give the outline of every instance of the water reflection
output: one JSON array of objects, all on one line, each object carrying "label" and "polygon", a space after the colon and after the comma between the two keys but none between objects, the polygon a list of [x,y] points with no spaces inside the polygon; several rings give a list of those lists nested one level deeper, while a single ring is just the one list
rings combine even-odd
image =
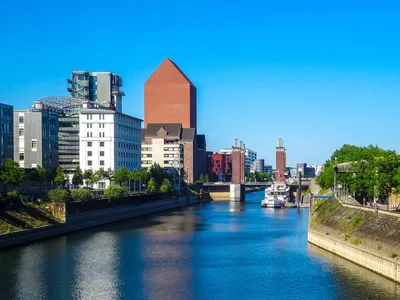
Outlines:
[{"label": "water reflection", "polygon": [[308,249],[311,256],[324,263],[325,269],[328,272],[334,272],[337,282],[337,287],[338,299],[400,299],[400,285],[360,266],[309,243]]},{"label": "water reflection", "polygon": [[307,245],[308,210],[282,209],[272,210],[260,208],[263,191],[247,195],[246,203],[211,203],[129,220],[21,247],[0,252],[0,299],[158,299],[312,299],[399,299],[399,285],[320,249]]},{"label": "water reflection", "polygon": [[76,258],[76,262],[74,266],[74,284],[73,296],[77,299],[119,299],[121,295],[119,295],[120,288],[119,286],[121,283],[118,274],[118,265],[119,261],[118,257],[119,249],[118,240],[114,233],[100,232],[89,237],[80,243],[78,251],[75,252]]}]

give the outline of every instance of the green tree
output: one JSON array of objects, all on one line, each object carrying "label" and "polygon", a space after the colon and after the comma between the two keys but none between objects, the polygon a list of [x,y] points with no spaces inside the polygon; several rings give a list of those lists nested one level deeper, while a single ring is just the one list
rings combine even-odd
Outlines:
[{"label": "green tree", "polygon": [[108,176],[107,171],[106,171],[102,168],[99,169],[93,173],[92,178],[93,183],[97,183],[102,182],[107,179],[108,179]]},{"label": "green tree", "polygon": [[153,178],[158,188],[163,182],[163,181],[166,177],[166,173],[165,171],[159,164],[155,163],[149,168],[149,172],[152,179]]},{"label": "green tree", "polygon": [[66,180],[67,182],[66,176],[62,168],[58,167],[57,167],[56,171],[56,175],[54,179],[54,183],[56,187],[61,188],[59,187],[64,187]]},{"label": "green tree", "polygon": [[253,173],[249,173],[246,178],[248,182],[251,182],[255,181],[256,177],[257,176]]},{"label": "green tree", "polygon": [[204,177],[204,182],[209,182],[209,177],[207,173]]},{"label": "green tree", "polygon": [[79,166],[77,166],[74,172],[72,180],[72,184],[77,187],[81,186],[83,183],[83,173]]},{"label": "green tree", "polygon": [[164,179],[161,186],[160,187],[160,191],[164,193],[166,192],[173,191],[174,189],[170,181],[171,180],[165,179]]},{"label": "green tree", "polygon": [[[129,181],[132,182],[133,182],[134,187],[134,191],[136,191],[136,183],[140,181],[141,179],[141,172],[140,172],[136,169],[135,169],[129,173]],[[130,188],[130,183],[129,186]]]},{"label": "green tree", "polygon": [[0,170],[0,179],[6,184],[8,184],[14,186],[18,186],[22,183],[25,178],[25,173],[24,169],[20,168],[19,164],[11,159],[7,158],[4,165]]},{"label": "green tree", "polygon": [[93,171],[90,169],[86,170],[85,171],[83,174],[83,179],[85,183],[86,186],[90,186],[92,183],[93,175]]},{"label": "green tree", "polygon": [[126,186],[128,184],[129,178],[129,170],[125,167],[123,167],[116,171],[115,170],[114,177],[114,181],[121,186],[122,185]]},{"label": "green tree", "polygon": [[148,183],[147,186],[147,188],[148,192],[153,193],[157,192],[158,191],[158,187],[156,181],[155,182],[154,178],[151,178]]},{"label": "green tree", "polygon": [[114,200],[122,199],[123,197],[127,197],[129,194],[128,188],[126,186],[122,186],[110,185],[105,191],[104,193],[105,197],[110,198]]},{"label": "green tree", "polygon": [[41,188],[42,182],[46,180],[48,177],[48,173],[46,169],[40,166],[37,166],[39,167],[33,169],[30,174],[30,178],[31,180],[39,183],[39,191],[43,190]]}]

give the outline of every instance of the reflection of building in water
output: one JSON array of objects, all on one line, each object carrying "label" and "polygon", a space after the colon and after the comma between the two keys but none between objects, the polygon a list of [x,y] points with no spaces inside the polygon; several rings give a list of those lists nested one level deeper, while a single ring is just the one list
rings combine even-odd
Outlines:
[{"label": "reflection of building in water", "polygon": [[22,247],[20,251],[20,259],[18,267],[14,269],[18,270],[17,275],[17,280],[16,289],[14,293],[16,299],[42,299],[44,294],[47,289],[45,279],[45,258],[46,260],[44,245],[45,244],[41,243],[30,247]]},{"label": "reflection of building in water", "polygon": [[[193,231],[193,218],[189,216],[193,213],[189,211],[185,211],[182,215],[165,217],[169,224],[165,224],[152,226],[143,241],[141,252],[142,260],[144,263],[142,275],[142,281],[147,299],[194,299],[193,290],[191,285],[193,276],[193,260],[194,256],[190,242],[191,240],[191,235],[185,239],[187,232]],[[187,223],[185,218],[188,219]]]},{"label": "reflection of building in water", "polygon": [[241,212],[245,211],[245,206],[243,202],[230,202],[229,205],[229,211],[232,212]]},{"label": "reflection of building in water", "polygon": [[84,240],[76,253],[76,260],[74,274],[74,294],[72,298],[79,299],[117,299],[121,288],[121,283],[118,276],[119,252],[119,247],[118,240],[114,233],[106,232],[102,232],[91,235]]},{"label": "reflection of building in water", "polygon": [[346,295],[337,295],[338,298],[351,299],[370,299],[370,295],[375,295],[377,299],[400,299],[400,292],[399,285],[395,282],[377,274],[371,271],[332,253],[322,249],[312,244],[308,244],[308,248],[311,258],[322,259],[336,275],[335,277],[339,285],[346,286]]}]

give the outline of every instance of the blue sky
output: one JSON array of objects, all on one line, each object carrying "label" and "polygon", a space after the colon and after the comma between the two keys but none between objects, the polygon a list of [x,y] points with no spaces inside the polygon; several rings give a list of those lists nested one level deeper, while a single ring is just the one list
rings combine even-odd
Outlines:
[{"label": "blue sky", "polygon": [[83,69],[115,72],[123,76],[125,93],[124,112],[143,118],[143,84],[163,59],[168,56],[177,63],[198,88],[198,131],[206,134],[208,147],[211,151],[231,146],[235,137],[244,140],[248,147],[257,151],[259,157],[275,165],[274,151],[279,137],[283,138],[287,147],[287,159],[289,166],[301,161],[319,165],[345,143],[361,145],[373,144],[400,151],[399,127],[400,97],[400,1],[354,1],[233,1],[160,1],[76,1],[33,1],[3,2],[0,14],[0,92],[0,102],[13,104],[17,110],[30,107],[34,100],[47,96],[66,95],[66,79],[73,69]]}]

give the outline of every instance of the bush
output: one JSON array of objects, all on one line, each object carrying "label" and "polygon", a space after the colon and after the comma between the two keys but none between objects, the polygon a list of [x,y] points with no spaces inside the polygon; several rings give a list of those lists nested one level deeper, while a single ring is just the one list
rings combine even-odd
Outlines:
[{"label": "bush", "polygon": [[18,191],[14,190],[7,192],[7,197],[6,199],[9,204],[13,205],[17,205],[21,203],[22,202],[22,198]]},{"label": "bush", "polygon": [[171,183],[168,179],[164,179],[160,188],[160,191],[164,193],[166,192],[173,191],[173,187]]},{"label": "bush", "polygon": [[49,200],[54,203],[65,203],[65,202],[67,199],[68,194],[67,190],[61,189],[52,189],[54,190],[50,190],[47,195]]},{"label": "bush", "polygon": [[355,216],[353,220],[354,225],[358,225],[361,221],[361,217],[359,216]]},{"label": "bush", "polygon": [[124,187],[113,185],[111,185],[106,189],[104,193],[105,197],[113,199],[120,199],[129,195],[129,191],[127,187],[123,186]]},{"label": "bush", "polygon": [[74,201],[84,201],[89,200],[93,198],[93,194],[90,190],[82,189],[72,189],[71,192],[71,196]]}]

